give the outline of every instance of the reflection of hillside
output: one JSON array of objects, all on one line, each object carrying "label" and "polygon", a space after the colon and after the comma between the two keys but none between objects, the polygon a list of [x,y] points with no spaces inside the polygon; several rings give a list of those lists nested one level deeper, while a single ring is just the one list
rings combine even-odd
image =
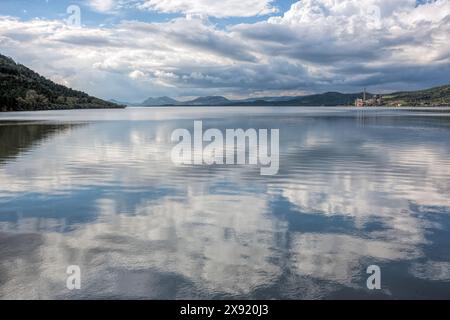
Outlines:
[{"label": "reflection of hillside", "polygon": [[40,124],[22,123],[18,124],[13,122],[0,122],[0,163],[6,160],[6,159],[16,157],[19,153],[30,149],[32,146],[54,134],[59,133],[66,130],[74,125],[60,124]]}]

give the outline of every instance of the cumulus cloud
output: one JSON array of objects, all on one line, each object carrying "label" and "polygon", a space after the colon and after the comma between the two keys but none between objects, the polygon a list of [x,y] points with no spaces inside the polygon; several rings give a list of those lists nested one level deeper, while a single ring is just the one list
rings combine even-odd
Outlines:
[{"label": "cumulus cloud", "polygon": [[[415,0],[388,1],[384,0],[304,0],[296,3],[282,16],[268,18],[268,21],[254,24],[244,24],[233,27],[232,30],[244,38],[258,43],[260,52],[264,52],[268,55],[283,56],[287,59],[293,59],[309,65],[316,65],[329,72],[331,83],[341,82],[367,84],[377,84],[376,79],[393,84],[397,82],[408,82],[403,72],[412,69],[429,79],[439,67],[448,70],[450,61],[450,53],[447,43],[449,39],[450,23],[450,0],[440,0],[417,5]],[[438,73],[440,81],[448,81],[448,77]]]},{"label": "cumulus cloud", "polygon": [[109,12],[115,8],[117,0],[88,0],[88,4],[94,9],[100,12]]},{"label": "cumulus cloud", "polygon": [[248,17],[273,13],[278,10],[272,5],[273,0],[224,0],[220,1],[200,0],[144,0],[138,7],[142,9],[151,10],[167,13],[182,13],[190,15],[195,15],[219,17]]},{"label": "cumulus cloud", "polygon": [[134,79],[138,79],[146,77],[145,76],[145,75],[142,71],[136,70],[134,71],[133,71],[129,74],[130,78]]},{"label": "cumulus cloud", "polygon": [[161,13],[175,13],[184,14],[188,16],[215,17],[221,18],[230,17],[249,17],[261,15],[266,15],[275,13],[279,10],[273,4],[274,0],[225,0],[221,1],[199,0],[87,0],[87,4],[96,11],[104,13],[110,13],[115,11],[120,8],[136,8],[145,11],[153,11]]}]

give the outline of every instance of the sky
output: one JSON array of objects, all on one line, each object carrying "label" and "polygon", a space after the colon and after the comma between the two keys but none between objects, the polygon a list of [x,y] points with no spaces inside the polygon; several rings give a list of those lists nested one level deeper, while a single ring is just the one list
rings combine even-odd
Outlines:
[{"label": "sky", "polygon": [[333,91],[348,92],[361,92],[365,87],[371,92],[383,93],[400,90],[414,90],[450,83],[450,0],[181,0],[0,0],[0,53],[9,56],[54,81],[105,99],[133,102],[139,102],[149,97],[168,96],[180,99],[210,95],[220,95],[232,98],[296,95]]}]

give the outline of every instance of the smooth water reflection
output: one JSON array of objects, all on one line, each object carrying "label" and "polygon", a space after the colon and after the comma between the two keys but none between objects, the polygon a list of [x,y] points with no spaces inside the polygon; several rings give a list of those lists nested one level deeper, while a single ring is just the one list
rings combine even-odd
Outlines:
[{"label": "smooth water reflection", "polygon": [[[98,111],[67,111],[1,114],[0,124],[0,297],[16,299],[81,298],[143,298],[147,299],[222,298],[309,299],[332,298],[450,298],[450,111],[444,110],[438,113],[382,110],[359,111],[347,109],[244,108],[144,109],[133,108],[124,110]],[[280,174],[273,177],[261,177],[257,167],[218,166],[214,167],[173,166],[170,159],[172,131],[177,128],[193,128],[193,120],[203,120],[205,128],[280,128]],[[381,266],[383,291],[375,292],[366,289],[366,268],[372,264]],[[66,267],[79,264],[82,271],[82,291],[66,290]]]}]

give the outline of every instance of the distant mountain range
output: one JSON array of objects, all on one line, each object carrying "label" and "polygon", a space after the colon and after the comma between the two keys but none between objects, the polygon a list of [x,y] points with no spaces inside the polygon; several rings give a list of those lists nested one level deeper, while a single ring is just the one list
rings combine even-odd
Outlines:
[{"label": "distant mountain range", "polygon": [[[143,106],[353,106],[356,99],[362,99],[364,95],[363,92],[357,93],[350,93],[328,92],[327,93],[301,96],[288,96],[272,97],[252,98],[240,100],[230,100],[221,96],[213,96],[201,97],[188,101],[178,101],[174,99],[166,97],[156,98],[150,98],[141,104],[133,104]],[[449,85],[424,90],[407,92],[399,92],[388,94],[382,94],[383,105],[388,106],[450,106],[450,85]],[[367,93],[365,98],[369,99],[373,98],[376,94]]]},{"label": "distant mountain range", "polygon": [[149,106],[147,107],[156,106],[223,106],[230,105],[233,101],[227,99],[227,98],[220,96],[208,96],[206,97],[201,97],[188,101],[178,101],[174,99],[167,97],[148,98],[148,99],[141,103],[130,103],[127,105],[144,106]]},{"label": "distant mountain range", "polygon": [[[329,93],[305,96],[291,97],[275,97],[253,98],[238,100],[230,100],[221,96],[211,96],[201,97],[188,101],[178,101],[167,97],[155,98],[150,98],[139,104],[128,104],[130,105],[147,106],[151,107],[152,106],[326,106],[349,105],[353,105],[355,100],[362,97],[364,93],[352,94],[344,94],[331,92]],[[372,95],[368,94],[369,98]]]},{"label": "distant mountain range", "polygon": [[0,111],[26,111],[43,110],[66,109],[82,109],[105,108],[123,108],[124,106],[109,102],[90,96],[83,92],[74,90],[55,83],[41,76],[35,72],[24,66],[16,63],[10,58],[0,54]]},{"label": "distant mountain range", "polygon": [[142,103],[143,106],[158,106],[171,105],[175,105],[179,103],[177,100],[167,97],[161,97],[157,98],[149,98]]}]

